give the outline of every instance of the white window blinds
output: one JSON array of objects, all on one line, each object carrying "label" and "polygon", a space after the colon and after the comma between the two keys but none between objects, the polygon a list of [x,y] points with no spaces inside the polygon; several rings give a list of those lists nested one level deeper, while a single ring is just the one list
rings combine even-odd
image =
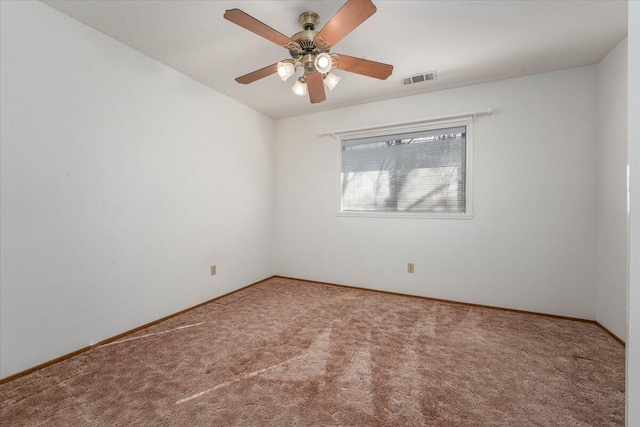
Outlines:
[{"label": "white window blinds", "polygon": [[341,179],[342,191],[342,211],[363,212],[451,213],[465,213],[466,153],[466,125],[418,131],[407,131],[379,136],[358,136],[342,139],[341,155],[342,167]]}]

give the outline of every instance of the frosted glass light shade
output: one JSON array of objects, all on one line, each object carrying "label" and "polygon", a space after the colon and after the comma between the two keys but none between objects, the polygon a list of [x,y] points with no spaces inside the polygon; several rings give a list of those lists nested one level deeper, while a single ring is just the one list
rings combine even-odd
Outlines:
[{"label": "frosted glass light shade", "polygon": [[302,79],[304,78],[299,78],[295,83],[292,88],[293,93],[299,96],[305,96],[307,93],[307,83]]},{"label": "frosted glass light shade", "polygon": [[278,62],[277,65],[277,70],[278,74],[281,79],[281,80],[285,81],[294,74],[295,70],[295,67],[293,63],[289,62]]},{"label": "frosted glass light shade", "polygon": [[330,55],[326,53],[322,53],[317,55],[314,62],[315,67],[318,72],[323,74],[329,72],[332,67],[332,60]]},{"label": "frosted glass light shade", "polygon": [[331,91],[333,90],[338,83],[340,79],[340,77],[332,73],[328,73],[324,78],[323,82],[324,82],[325,86]]}]

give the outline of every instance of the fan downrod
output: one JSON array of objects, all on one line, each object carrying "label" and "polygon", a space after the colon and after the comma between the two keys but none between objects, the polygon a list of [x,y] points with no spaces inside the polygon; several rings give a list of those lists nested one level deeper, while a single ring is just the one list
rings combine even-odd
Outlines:
[{"label": "fan downrod", "polygon": [[300,15],[298,20],[300,24],[304,30],[315,30],[315,28],[319,22],[319,17],[316,13],[310,12],[305,12]]}]

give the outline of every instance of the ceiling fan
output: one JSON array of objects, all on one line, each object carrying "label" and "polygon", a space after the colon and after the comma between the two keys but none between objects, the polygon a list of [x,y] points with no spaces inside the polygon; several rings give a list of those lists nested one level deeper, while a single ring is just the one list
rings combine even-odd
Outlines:
[{"label": "ceiling fan", "polygon": [[383,80],[389,77],[394,69],[392,65],[329,52],[333,47],[348,34],[375,13],[377,9],[370,0],[348,0],[319,32],[315,30],[320,17],[312,12],[304,12],[298,17],[303,30],[290,37],[286,36],[238,9],[226,10],[224,18],[248,30],[289,50],[291,57],[235,79],[238,83],[248,84],[275,73],[284,81],[293,75],[298,67],[303,69],[303,75],[297,79],[291,90],[297,95],[304,96],[308,93],[312,104],[326,100],[324,85],[331,91],[341,78],[330,72],[333,68]]}]

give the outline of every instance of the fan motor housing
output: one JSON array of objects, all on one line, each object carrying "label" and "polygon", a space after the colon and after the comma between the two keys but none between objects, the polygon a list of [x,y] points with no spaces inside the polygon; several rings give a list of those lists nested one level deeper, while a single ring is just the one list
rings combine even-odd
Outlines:
[{"label": "fan motor housing", "polygon": [[316,47],[314,40],[318,32],[314,30],[304,30],[292,35],[291,39],[297,42],[300,46],[304,54],[312,52]]},{"label": "fan motor housing", "polygon": [[297,59],[301,56],[305,56],[312,53],[316,50],[315,38],[318,33],[315,29],[319,22],[319,17],[316,13],[310,12],[305,12],[300,15],[298,20],[303,29],[291,37],[291,39],[297,42],[300,46],[300,50],[293,49],[289,51],[293,59]]}]

